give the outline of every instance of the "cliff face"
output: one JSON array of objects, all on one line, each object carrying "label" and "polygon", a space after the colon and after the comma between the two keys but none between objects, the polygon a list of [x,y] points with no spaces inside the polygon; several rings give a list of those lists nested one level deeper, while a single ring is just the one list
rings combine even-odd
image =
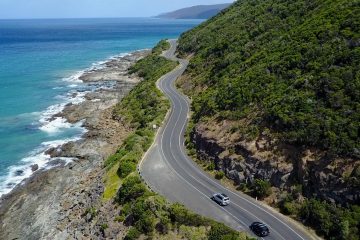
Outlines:
[{"label": "cliff face", "polygon": [[358,203],[360,199],[360,193],[359,188],[356,182],[359,178],[360,165],[358,161],[350,159],[335,158],[327,155],[325,153],[309,149],[303,150],[290,145],[278,145],[274,140],[263,134],[254,140],[244,140],[239,133],[232,132],[235,122],[225,120],[221,122],[205,123],[198,123],[191,134],[191,141],[196,147],[197,155],[200,160],[215,164],[215,169],[223,171],[228,178],[233,180],[238,185],[244,183],[251,183],[256,179],[261,179],[269,181],[271,185],[281,190],[289,191],[295,185],[301,184],[303,187],[303,192],[306,197],[311,197],[315,196],[322,199],[343,204],[351,203],[352,204]]}]

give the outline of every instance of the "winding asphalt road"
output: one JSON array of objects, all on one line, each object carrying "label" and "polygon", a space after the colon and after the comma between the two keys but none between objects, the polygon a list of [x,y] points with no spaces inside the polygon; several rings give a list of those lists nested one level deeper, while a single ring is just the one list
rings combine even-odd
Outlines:
[{"label": "winding asphalt road", "polygon": [[[179,61],[180,63],[179,67],[166,75],[158,81],[158,86],[166,95],[170,99],[172,106],[171,111],[167,118],[164,127],[160,129],[154,143],[145,156],[139,167],[142,176],[151,189],[164,196],[169,200],[173,202],[180,202],[190,209],[200,214],[222,222],[231,227],[238,230],[246,231],[253,235],[249,229],[249,225],[255,221],[260,221],[266,223],[270,229],[270,235],[264,239],[289,240],[296,240],[315,239],[300,227],[292,223],[289,219],[246,195],[238,192],[233,192],[222,185],[197,166],[186,154],[184,143],[184,134],[188,118],[189,110],[189,101],[187,97],[177,91],[174,84],[177,78],[182,75],[188,65],[188,61],[176,58],[175,53],[177,44],[175,40],[170,40],[171,48],[163,54],[166,58]],[[221,207],[209,199],[211,195],[217,192],[221,192],[227,194],[230,198],[231,203],[225,207]]]}]

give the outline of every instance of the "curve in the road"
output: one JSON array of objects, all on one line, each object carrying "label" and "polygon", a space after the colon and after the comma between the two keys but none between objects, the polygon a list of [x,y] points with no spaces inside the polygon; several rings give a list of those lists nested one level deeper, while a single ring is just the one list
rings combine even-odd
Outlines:
[{"label": "curve in the road", "polygon": [[[158,134],[154,144],[140,165],[140,171],[146,182],[154,189],[171,200],[180,202],[184,204],[189,208],[199,213],[223,222],[237,229],[249,231],[248,226],[254,221],[260,221],[265,223],[269,226],[271,234],[266,239],[298,240],[312,239],[309,234],[292,223],[285,217],[244,194],[232,192],[199,168],[186,154],[186,150],[184,144],[184,135],[189,113],[189,102],[186,96],[178,92],[175,86],[176,79],[183,74],[188,64],[187,60],[179,59],[175,57],[176,45],[176,40],[170,40],[171,48],[163,54],[166,58],[179,61],[180,65],[178,68],[166,75],[158,82],[158,86],[170,100],[172,106],[170,114],[163,129]],[[228,195],[231,200],[231,204],[226,207],[219,207],[208,198],[215,192],[222,192]]]}]

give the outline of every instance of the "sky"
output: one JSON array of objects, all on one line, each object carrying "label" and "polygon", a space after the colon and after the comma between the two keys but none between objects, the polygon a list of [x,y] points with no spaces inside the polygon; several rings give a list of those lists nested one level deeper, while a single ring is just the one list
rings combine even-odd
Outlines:
[{"label": "sky", "polygon": [[185,7],[204,4],[203,5],[234,2],[232,0],[0,0],[0,19],[20,19],[43,18],[84,18],[119,17],[146,17],[155,16],[161,13],[172,11]]}]

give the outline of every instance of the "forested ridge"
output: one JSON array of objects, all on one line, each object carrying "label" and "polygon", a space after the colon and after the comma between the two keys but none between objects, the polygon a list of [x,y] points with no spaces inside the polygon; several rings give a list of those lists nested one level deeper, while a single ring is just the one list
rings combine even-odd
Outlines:
[{"label": "forested ridge", "polygon": [[224,119],[236,120],[251,116],[247,135],[255,137],[268,128],[279,141],[297,146],[314,147],[339,155],[360,158],[359,128],[360,120],[360,1],[356,0],[242,0],[236,2],[232,6],[213,18],[181,36],[178,49],[181,56],[193,54],[187,73],[191,80],[192,87],[189,93],[193,97],[192,109],[194,113],[193,119],[196,123],[201,119],[214,115]]}]

